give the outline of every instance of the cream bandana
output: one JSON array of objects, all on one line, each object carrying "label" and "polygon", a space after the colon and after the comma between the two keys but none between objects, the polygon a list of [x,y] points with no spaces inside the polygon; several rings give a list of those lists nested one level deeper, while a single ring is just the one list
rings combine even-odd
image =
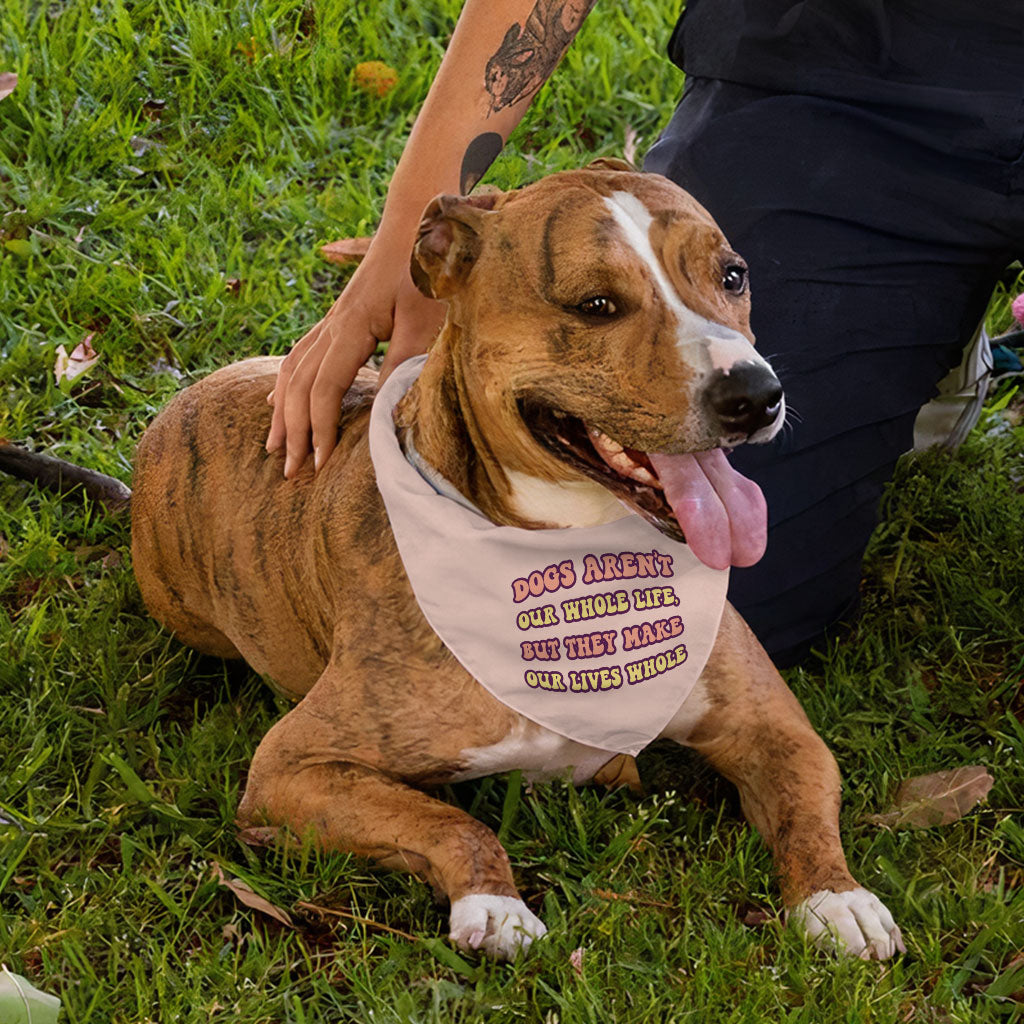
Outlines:
[{"label": "cream bandana", "polygon": [[701,563],[685,544],[672,541],[635,514],[595,527],[530,530],[493,524],[460,495],[441,493],[408,461],[395,435],[393,408],[419,375],[425,356],[403,362],[381,388],[372,409],[369,438],[372,461],[404,567],[425,618],[459,662],[497,699],[532,721],[578,742],[613,752],[636,754],[659,735],[693,688],[710,654],[724,606],[729,570],[714,570]]}]

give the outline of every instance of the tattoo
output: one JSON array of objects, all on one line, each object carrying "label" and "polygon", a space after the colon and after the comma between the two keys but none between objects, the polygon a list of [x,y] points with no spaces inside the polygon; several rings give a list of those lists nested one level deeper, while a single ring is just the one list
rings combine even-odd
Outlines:
[{"label": "tattoo", "polygon": [[550,75],[594,4],[596,0],[538,0],[524,23],[511,25],[498,50],[488,61],[485,74],[485,86],[490,98],[490,113],[495,113],[535,93]]},{"label": "tattoo", "polygon": [[460,192],[464,195],[468,195],[500,153],[503,146],[503,141],[500,135],[494,132],[488,132],[477,136],[468,146],[463,159],[460,176]]}]

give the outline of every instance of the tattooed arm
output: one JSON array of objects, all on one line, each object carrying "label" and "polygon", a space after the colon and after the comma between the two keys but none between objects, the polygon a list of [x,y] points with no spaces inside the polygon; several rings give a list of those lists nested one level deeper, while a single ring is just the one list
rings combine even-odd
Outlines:
[{"label": "tattooed arm", "polygon": [[439,193],[468,192],[483,176],[542,84],[552,73],[595,0],[467,0],[452,38],[390,183],[381,223],[368,253],[329,313],[296,344],[282,364],[271,400],[274,408],[267,450],[286,447],[285,476],[292,477],[302,465],[312,444],[317,469],[334,449],[341,402],[356,373],[381,340],[390,340],[383,375],[406,358],[424,351],[444,319],[444,305],[424,297],[409,278],[409,260],[420,217],[429,200]]}]

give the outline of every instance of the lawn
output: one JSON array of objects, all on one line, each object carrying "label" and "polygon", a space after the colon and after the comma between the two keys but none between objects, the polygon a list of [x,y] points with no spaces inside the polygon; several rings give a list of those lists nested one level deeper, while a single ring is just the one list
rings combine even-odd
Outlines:
[{"label": "lawn", "polygon": [[[979,427],[957,454],[935,453],[903,464],[865,568],[863,615],[849,635],[787,678],[838,759],[845,779],[844,835],[853,871],[884,898],[902,925],[909,952],[886,966],[821,957],[784,927],[766,848],[740,818],[730,789],[681,752],[652,750],[641,759],[647,797],[551,784],[528,789],[516,775],[451,787],[446,795],[500,831],[529,905],[546,919],[551,935],[511,967],[458,956],[446,941],[446,916],[420,882],[309,848],[243,845],[231,822],[255,743],[285,707],[245,667],[195,655],[148,619],[131,576],[126,520],[4,480],[0,491],[0,962],[63,1000],[65,1022],[562,1022],[976,1022],[1012,1020],[1024,1010],[1024,614],[1024,431],[1020,397],[1003,381]],[[315,0],[0,0],[0,71],[18,72],[18,89],[0,104],[0,434],[129,480],[133,446],[148,420],[182,385],[239,356],[284,351],[329,305],[348,273],[316,255],[327,240],[371,233],[401,144],[455,22],[457,0]],[[642,154],[681,91],[681,75],[662,58],[673,5],[662,0],[604,0],[487,180],[508,188],[599,155],[622,155],[628,134]],[[977,763],[996,779],[987,803],[945,828],[887,830],[867,819],[886,807],[900,779]],[[71,350],[88,335],[101,359],[69,388],[53,381],[57,346]],[[398,70],[397,86],[382,98],[353,86],[354,65],[379,58]],[[244,904],[218,880],[220,870],[290,914],[291,926]],[[1010,326],[1005,294],[989,311],[994,330]]]}]

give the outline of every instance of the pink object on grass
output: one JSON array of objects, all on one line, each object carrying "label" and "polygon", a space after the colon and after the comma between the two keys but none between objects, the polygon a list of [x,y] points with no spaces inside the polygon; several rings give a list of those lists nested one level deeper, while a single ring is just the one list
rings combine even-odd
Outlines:
[{"label": "pink object on grass", "polygon": [[1013,315],[1020,324],[1024,327],[1024,292],[1015,298],[1012,304],[1011,308]]}]

